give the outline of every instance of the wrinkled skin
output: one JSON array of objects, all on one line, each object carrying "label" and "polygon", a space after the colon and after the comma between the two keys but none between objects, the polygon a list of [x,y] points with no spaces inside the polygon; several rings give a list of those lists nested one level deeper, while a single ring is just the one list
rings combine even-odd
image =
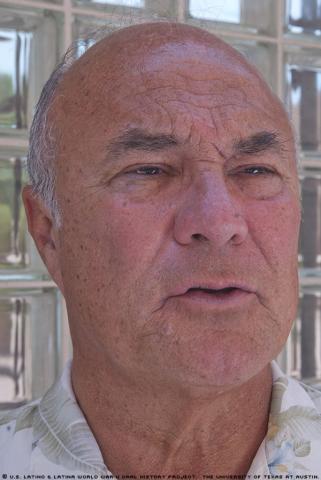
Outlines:
[{"label": "wrinkled skin", "polygon": [[[297,250],[300,210],[294,147],[291,130],[283,109],[255,71],[235,51],[210,35],[190,27],[161,25],[138,26],[117,32],[88,51],[68,72],[60,86],[49,116],[54,121],[57,138],[57,196],[62,215],[62,228],[50,224],[50,214],[25,191],[30,228],[48,268],[66,298],[74,349],[73,384],[84,410],[86,406],[85,382],[91,393],[94,389],[89,377],[104,383],[105,378],[151,392],[170,391],[190,399],[211,397],[250,385],[251,379],[270,378],[267,365],[278,354],[285,342],[295,315],[298,295],[297,272]],[[207,282],[240,283],[252,290],[245,300],[231,307],[219,307],[183,299],[181,292]],[[154,151],[134,149],[114,155],[109,150],[110,143],[128,128],[175,137],[178,144]],[[262,131],[277,133],[279,145],[262,153],[235,155],[232,147],[239,140]],[[264,166],[258,175],[245,169],[250,166]],[[152,173],[143,169],[146,165],[156,168]]]}]

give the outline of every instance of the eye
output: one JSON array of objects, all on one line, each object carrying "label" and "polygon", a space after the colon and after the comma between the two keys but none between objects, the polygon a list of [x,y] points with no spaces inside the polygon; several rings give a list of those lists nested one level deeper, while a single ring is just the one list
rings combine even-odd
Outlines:
[{"label": "eye", "polygon": [[244,165],[230,172],[231,177],[245,195],[251,198],[260,199],[266,199],[271,198],[277,195],[282,191],[283,185],[283,177],[279,172],[269,166],[261,165]]},{"label": "eye", "polygon": [[152,176],[159,175],[164,173],[164,170],[160,167],[151,165],[147,165],[145,166],[141,166],[136,168],[136,169],[128,171],[127,173],[130,174],[134,174],[142,176]]},{"label": "eye", "polygon": [[260,166],[250,166],[252,167],[247,167],[241,172],[250,174],[254,176],[265,175],[273,174],[276,173],[272,170],[266,167]]}]

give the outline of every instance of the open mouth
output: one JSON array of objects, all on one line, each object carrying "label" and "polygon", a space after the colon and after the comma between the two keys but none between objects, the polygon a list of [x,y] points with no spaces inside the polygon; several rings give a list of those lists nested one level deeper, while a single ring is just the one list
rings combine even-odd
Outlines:
[{"label": "open mouth", "polygon": [[250,300],[253,296],[252,292],[242,288],[232,286],[219,289],[214,289],[203,287],[192,287],[185,291],[186,292],[178,297],[188,302],[192,305],[205,306],[212,308],[225,308],[234,306],[234,307],[242,305],[244,301]]},{"label": "open mouth", "polygon": [[234,287],[228,287],[220,289],[210,289],[198,287],[194,287],[187,290],[186,294],[193,293],[193,292],[216,296],[226,296],[238,291],[243,291],[238,288]]}]

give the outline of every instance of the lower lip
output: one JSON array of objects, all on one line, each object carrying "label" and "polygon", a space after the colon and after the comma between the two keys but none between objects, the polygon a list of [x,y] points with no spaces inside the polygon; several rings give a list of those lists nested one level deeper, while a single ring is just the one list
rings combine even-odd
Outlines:
[{"label": "lower lip", "polygon": [[226,308],[239,307],[243,305],[247,302],[253,299],[254,293],[247,291],[239,289],[235,289],[227,293],[207,293],[203,291],[199,290],[193,290],[185,293],[185,294],[177,296],[176,298],[192,305],[199,306],[206,306],[212,308],[222,309]]}]

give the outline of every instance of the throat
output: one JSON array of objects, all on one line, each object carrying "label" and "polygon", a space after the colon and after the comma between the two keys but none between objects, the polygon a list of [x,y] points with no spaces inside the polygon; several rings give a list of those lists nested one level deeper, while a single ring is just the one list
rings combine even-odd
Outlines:
[{"label": "throat", "polygon": [[260,375],[233,390],[216,396],[196,399],[192,401],[172,397],[168,403],[168,392],[164,391],[164,395],[160,394],[157,399],[146,389],[141,399],[138,391],[118,392],[111,388],[104,392],[104,399],[98,404],[109,406],[104,412],[94,407],[86,388],[84,401],[81,405],[100,448],[106,465],[114,475],[155,475],[155,473],[165,475],[208,475],[246,475],[258,449],[266,434],[269,415],[269,405],[271,389],[271,373],[266,369]]}]

